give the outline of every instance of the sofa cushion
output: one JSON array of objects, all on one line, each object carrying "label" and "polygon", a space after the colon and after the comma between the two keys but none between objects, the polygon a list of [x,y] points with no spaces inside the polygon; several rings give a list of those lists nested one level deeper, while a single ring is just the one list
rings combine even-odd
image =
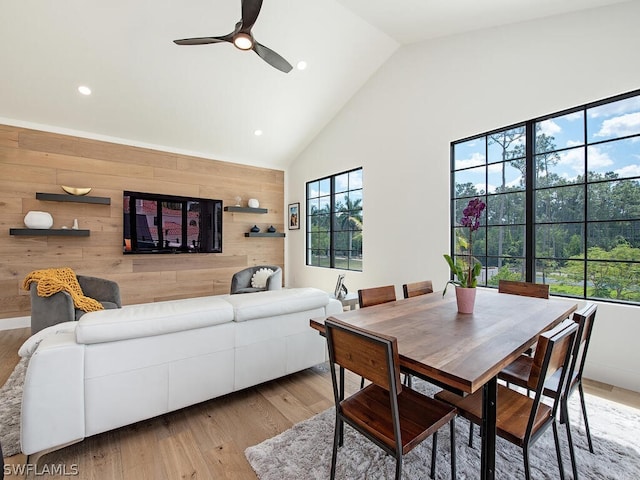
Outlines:
[{"label": "sofa cushion", "polygon": [[326,292],[315,288],[297,288],[293,289],[288,289],[274,290],[259,292],[249,295],[228,295],[225,297],[228,302],[233,305],[235,322],[240,322],[248,320],[266,317],[270,317],[320,308],[325,306],[329,303],[330,297]]},{"label": "sofa cushion", "polygon": [[258,288],[248,287],[246,288],[240,288],[235,290],[233,294],[252,293],[263,291],[266,289],[262,288]]},{"label": "sofa cushion", "polygon": [[87,313],[80,318],[76,331],[76,338],[79,343],[88,344],[115,341],[163,334],[215,325],[232,321],[234,313],[233,308],[222,296],[209,296],[186,299],[125,306],[119,309],[113,309]]},{"label": "sofa cushion", "polygon": [[49,326],[37,332],[28,338],[19,349],[18,354],[21,358],[29,357],[33,354],[42,340],[48,336],[60,333],[69,333],[74,331],[77,325],[77,321],[70,321],[68,322],[64,322]]}]

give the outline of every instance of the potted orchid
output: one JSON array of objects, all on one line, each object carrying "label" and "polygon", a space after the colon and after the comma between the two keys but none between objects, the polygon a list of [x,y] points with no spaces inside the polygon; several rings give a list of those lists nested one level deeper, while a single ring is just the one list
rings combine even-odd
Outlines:
[{"label": "potted orchid", "polygon": [[456,262],[450,255],[445,254],[444,257],[448,264],[452,272],[455,276],[455,280],[449,280],[445,286],[443,296],[446,292],[446,287],[450,284],[456,285],[456,293],[458,301],[458,310],[462,313],[472,313],[475,296],[475,288],[477,285],[477,278],[482,269],[482,264],[473,255],[473,234],[480,226],[480,218],[487,205],[479,198],[475,198],[470,201],[463,211],[463,216],[460,221],[460,225],[468,229],[468,239],[461,237],[459,239],[460,246],[467,251],[466,255]]}]

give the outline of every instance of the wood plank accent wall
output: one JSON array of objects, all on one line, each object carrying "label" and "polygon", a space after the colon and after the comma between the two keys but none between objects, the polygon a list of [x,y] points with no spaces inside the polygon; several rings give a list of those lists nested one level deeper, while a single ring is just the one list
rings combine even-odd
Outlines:
[{"label": "wood plank accent wall", "polygon": [[[284,171],[255,167],[8,126],[0,125],[0,234],[2,238],[0,249],[0,319],[30,315],[30,296],[21,287],[25,274],[38,269],[68,266],[78,273],[112,279],[120,284],[123,305],[228,293],[232,274],[248,266],[266,264],[284,265],[284,238],[250,238],[243,236],[255,223],[264,231],[271,225],[284,232]],[[222,199],[224,205],[234,205],[236,196],[242,197],[244,207],[249,198],[257,198],[268,214],[223,212],[223,252],[218,254],[123,255],[123,190]],[[48,211],[54,218],[53,228],[70,227],[77,217],[80,229],[90,229],[90,237],[30,236],[10,236],[9,228],[24,228],[23,218],[29,210]],[[103,205],[36,200],[36,192],[63,193],[61,185],[93,188],[89,195],[111,198],[111,205]]]}]

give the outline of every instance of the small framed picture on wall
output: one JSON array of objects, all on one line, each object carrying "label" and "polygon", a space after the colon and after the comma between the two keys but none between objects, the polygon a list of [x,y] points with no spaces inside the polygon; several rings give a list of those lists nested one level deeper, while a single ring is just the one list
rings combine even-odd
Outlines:
[{"label": "small framed picture on wall", "polygon": [[299,219],[299,212],[300,202],[289,204],[288,209],[288,226],[289,230],[294,230],[300,228]]}]

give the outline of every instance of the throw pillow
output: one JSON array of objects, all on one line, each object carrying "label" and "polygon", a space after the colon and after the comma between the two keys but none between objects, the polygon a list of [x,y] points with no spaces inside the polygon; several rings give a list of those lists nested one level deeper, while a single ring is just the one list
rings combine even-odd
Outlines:
[{"label": "throw pillow", "polygon": [[257,271],[253,275],[251,280],[251,284],[253,288],[258,288],[262,289],[266,287],[267,278],[275,272],[270,269],[266,268],[262,268]]}]

